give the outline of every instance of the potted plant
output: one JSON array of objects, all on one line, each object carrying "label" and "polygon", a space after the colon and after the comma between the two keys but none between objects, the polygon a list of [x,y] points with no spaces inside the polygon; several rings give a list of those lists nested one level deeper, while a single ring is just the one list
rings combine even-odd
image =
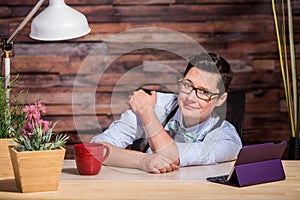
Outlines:
[{"label": "potted plant", "polygon": [[23,192],[56,191],[58,188],[61,171],[65,153],[65,149],[63,147],[66,143],[68,136],[65,134],[54,134],[53,131],[55,124],[53,125],[48,121],[42,119],[42,114],[46,114],[46,108],[42,103],[38,102],[32,105],[26,105],[23,109],[23,113],[25,117],[25,123],[22,128],[21,132],[13,132],[12,138],[13,136],[14,143],[9,148],[12,163],[17,187]]},{"label": "potted plant", "polygon": [[[296,56],[294,44],[293,25],[293,20],[292,5],[290,0],[285,1],[277,0],[272,0],[272,6],[275,25],[278,47],[280,62],[281,69],[285,94],[288,113],[290,121],[291,135],[289,145],[289,159],[300,159],[300,122],[299,99],[299,93],[297,75]],[[285,12],[287,7],[287,13]],[[289,24],[286,26],[286,22]]]},{"label": "potted plant", "polygon": [[[14,176],[10,158],[8,147],[11,144],[12,140],[11,136],[12,132],[19,132],[21,129],[24,122],[24,117],[20,114],[25,102],[26,98],[26,93],[21,91],[15,96],[11,96],[11,100],[7,98],[7,93],[13,89],[11,88],[4,88],[5,78],[0,76],[0,153],[1,151],[0,158],[0,179],[4,179],[13,178]],[[9,84],[12,85],[18,77],[17,77]]]}]

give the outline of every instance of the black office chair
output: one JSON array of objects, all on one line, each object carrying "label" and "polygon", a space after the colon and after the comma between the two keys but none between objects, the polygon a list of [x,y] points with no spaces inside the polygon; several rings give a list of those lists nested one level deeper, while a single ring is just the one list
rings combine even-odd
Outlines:
[{"label": "black office chair", "polygon": [[235,127],[242,140],[243,127],[244,123],[245,107],[245,92],[243,91],[231,91],[229,92],[228,93],[227,101],[226,116],[226,120],[233,124]]}]

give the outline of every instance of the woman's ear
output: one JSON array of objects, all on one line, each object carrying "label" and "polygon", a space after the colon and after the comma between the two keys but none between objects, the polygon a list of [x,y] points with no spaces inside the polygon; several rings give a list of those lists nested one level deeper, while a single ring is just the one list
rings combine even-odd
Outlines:
[{"label": "woman's ear", "polygon": [[216,106],[220,106],[226,101],[228,94],[226,91],[225,93],[224,93],[218,98]]}]

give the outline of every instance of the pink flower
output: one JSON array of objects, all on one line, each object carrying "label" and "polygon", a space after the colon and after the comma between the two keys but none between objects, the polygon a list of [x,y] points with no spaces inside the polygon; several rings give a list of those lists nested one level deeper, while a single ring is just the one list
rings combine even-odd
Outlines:
[{"label": "pink flower", "polygon": [[37,106],[32,105],[29,105],[25,106],[23,110],[24,110],[25,113],[26,111],[26,116],[25,116],[28,121],[30,121],[36,119],[36,120],[40,119],[41,115],[39,110],[35,107]]},{"label": "pink flower", "polygon": [[31,124],[27,123],[23,126],[23,127],[21,131],[23,133],[21,134],[25,136],[29,136],[33,135],[33,128]]},{"label": "pink flower", "polygon": [[50,126],[50,122],[48,121],[43,121],[43,131],[46,132],[48,131]]},{"label": "pink flower", "polygon": [[41,120],[39,120],[36,122],[36,126],[42,126],[44,132],[47,132],[49,130],[50,122],[45,120],[39,119]]},{"label": "pink flower", "polygon": [[45,104],[44,106],[41,102],[37,102],[35,105],[38,110],[42,113],[45,114],[46,113],[46,109]]},{"label": "pink flower", "polygon": [[50,122],[45,120],[41,119],[41,115],[45,113],[46,113],[46,107],[40,102],[38,102],[33,105],[29,105],[25,106],[23,110],[26,114],[25,113],[25,117],[27,120],[26,124],[23,126],[22,130],[22,134],[26,136],[31,136],[34,132],[35,129],[40,126],[43,130],[43,132],[47,132],[50,128]]}]

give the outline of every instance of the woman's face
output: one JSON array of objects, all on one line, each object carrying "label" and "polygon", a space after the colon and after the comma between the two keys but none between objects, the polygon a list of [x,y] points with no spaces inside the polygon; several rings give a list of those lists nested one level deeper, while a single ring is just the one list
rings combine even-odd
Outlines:
[{"label": "woman's face", "polygon": [[[181,93],[179,89],[178,103],[182,113],[185,126],[189,127],[195,125],[204,121],[208,118],[213,110],[216,106],[220,106],[226,99],[227,93],[220,95],[215,95],[211,97],[211,100],[206,101],[198,98],[196,95],[196,91],[192,90],[189,94],[182,92]],[[187,82],[195,88],[203,88],[210,92],[214,93],[218,93],[220,92],[217,86],[217,82],[220,75],[201,70],[193,66],[188,72],[184,78],[183,81]]]}]

